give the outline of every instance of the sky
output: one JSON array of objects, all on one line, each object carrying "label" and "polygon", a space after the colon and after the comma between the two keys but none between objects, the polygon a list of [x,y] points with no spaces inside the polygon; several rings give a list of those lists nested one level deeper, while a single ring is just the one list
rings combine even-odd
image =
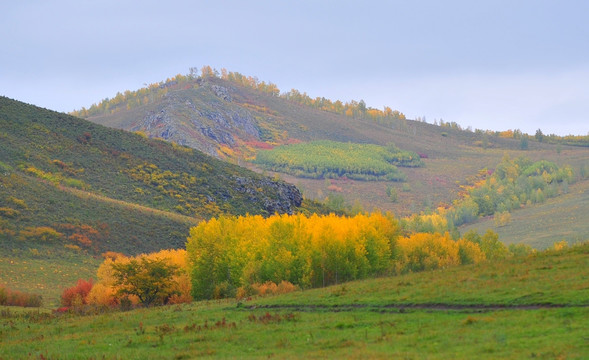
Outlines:
[{"label": "sky", "polygon": [[147,84],[160,82],[177,74],[188,74],[190,67],[224,68],[276,84],[282,92],[296,89],[311,96],[345,101],[364,100],[368,106],[381,109],[385,106],[401,111],[410,119],[421,117],[431,124],[435,121],[455,122],[465,128],[492,130],[519,129],[532,135],[540,128],[545,134],[589,135],[589,0],[518,0],[466,1],[450,0],[332,1],[328,0],[266,1],[109,0],[95,1],[73,0],[19,0],[0,3],[0,95],[54,110],[66,112],[86,107],[126,90],[136,90]]}]

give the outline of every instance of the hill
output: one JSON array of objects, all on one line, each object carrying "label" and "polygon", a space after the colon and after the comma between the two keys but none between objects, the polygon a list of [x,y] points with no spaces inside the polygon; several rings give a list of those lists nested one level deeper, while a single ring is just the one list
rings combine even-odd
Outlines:
[{"label": "hill", "polygon": [[[524,156],[534,160],[551,160],[559,165],[570,164],[576,171],[586,164],[586,149],[548,142],[548,137],[540,139],[517,131],[495,132],[463,129],[456,123],[440,121],[438,125],[406,119],[403,114],[386,107],[382,110],[369,108],[361,101],[342,102],[319,98],[311,99],[304,93],[293,90],[281,94],[275,85],[236,73],[223,71],[220,76],[206,66],[201,75],[178,76],[133,92],[127,91],[76,113],[94,122],[117,128],[143,132],[150,137],[160,138],[187,145],[260,172],[265,171],[250,162],[260,150],[272,148],[278,145],[328,140],[341,143],[368,144],[386,146],[392,143],[399,149],[419,154],[426,166],[415,168],[403,168],[405,182],[391,181],[360,181],[347,178],[317,179],[265,170],[270,174],[278,176],[301,189],[306,198],[324,201],[340,197],[348,207],[356,204],[367,210],[379,209],[392,211],[401,216],[406,216],[452,202],[457,196],[466,179],[476,174],[483,168],[494,169],[506,153],[513,158]],[[391,200],[390,192],[395,192],[397,196]]]},{"label": "hill", "polygon": [[508,223],[497,223],[493,217],[486,217],[475,222],[461,227],[460,232],[465,233],[472,230],[483,233],[490,229],[498,234],[502,242],[509,244],[527,244],[538,249],[550,248],[555,241],[565,241],[570,244],[587,240],[585,235],[589,233],[589,181],[583,181],[570,186],[567,193],[548,200],[542,204],[534,206],[528,206],[512,213]]},{"label": "hill", "polygon": [[586,261],[589,247],[584,244],[559,251],[551,250],[519,258],[355,282],[319,289],[293,292],[282,295],[250,299],[243,302],[232,300],[204,302],[85,316],[52,314],[44,312],[2,308],[2,320],[7,324],[1,334],[3,355],[10,358],[52,358],[56,356],[67,358],[113,357],[136,358],[269,358],[332,358],[487,359],[556,358],[583,359],[589,350],[586,319],[589,314]]},{"label": "hill", "polygon": [[49,270],[56,274],[66,274],[65,269],[73,270],[65,278],[65,285],[88,273],[93,273],[98,263],[89,256],[111,251],[134,254],[184,246],[188,230],[201,220],[222,214],[257,214],[290,213],[299,211],[302,200],[301,194],[294,186],[210,157],[193,149],[127,132],[104,127],[84,120],[1,97],[0,102],[0,237],[1,261],[0,282],[12,285],[17,289],[42,289],[45,285],[41,279]]}]

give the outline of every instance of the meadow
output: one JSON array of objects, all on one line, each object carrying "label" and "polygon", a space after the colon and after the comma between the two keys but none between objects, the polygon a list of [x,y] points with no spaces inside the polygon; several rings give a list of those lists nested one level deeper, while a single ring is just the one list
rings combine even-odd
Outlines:
[{"label": "meadow", "polygon": [[583,359],[589,352],[588,324],[589,308],[588,264],[589,244],[558,250],[552,250],[494,263],[490,262],[398,276],[352,282],[329,287],[245,300],[220,300],[82,316],[71,314],[56,315],[44,310],[24,310],[17,308],[1,308],[0,313],[0,358],[23,359],[57,358],[64,359],[92,358],[117,359],[151,358],[155,359],[222,358],[326,358],[487,359],[554,358]]}]

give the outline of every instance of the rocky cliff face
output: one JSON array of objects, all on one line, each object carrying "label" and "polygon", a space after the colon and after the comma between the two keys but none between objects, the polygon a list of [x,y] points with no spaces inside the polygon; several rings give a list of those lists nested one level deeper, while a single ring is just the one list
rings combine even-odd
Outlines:
[{"label": "rocky cliff face", "polygon": [[230,89],[215,84],[203,83],[200,88],[191,91],[177,92],[167,94],[162,102],[154,109],[147,112],[144,117],[136,120],[130,131],[141,131],[152,137],[161,138],[198,149],[210,155],[218,157],[218,145],[233,147],[239,139],[245,141],[260,140],[260,133],[254,117],[247,109],[233,104]]},{"label": "rocky cliff face", "polygon": [[[238,186],[236,190],[248,195],[250,201],[256,202],[260,202],[264,204],[264,209],[270,214],[281,213],[293,214],[295,208],[301,206],[303,198],[298,188],[294,185],[278,181],[274,181],[268,178],[264,178],[256,181],[251,178],[241,177],[235,179]],[[272,189],[276,196],[274,197],[269,197],[267,192],[261,192],[254,190],[259,188]]]}]

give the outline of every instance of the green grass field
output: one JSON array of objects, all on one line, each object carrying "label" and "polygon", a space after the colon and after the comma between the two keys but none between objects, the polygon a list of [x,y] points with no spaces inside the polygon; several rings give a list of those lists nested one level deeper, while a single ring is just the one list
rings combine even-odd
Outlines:
[{"label": "green grass field", "polygon": [[69,315],[51,315],[45,311],[2,308],[0,312],[0,359],[30,359],[51,358],[70,359],[89,358],[122,359],[259,358],[308,358],[499,359],[584,359],[589,353],[589,326],[586,320],[589,315],[589,244],[560,251],[549,251],[523,258],[407,275],[341,284],[336,286],[238,302],[233,300],[215,301],[85,316]]}]

